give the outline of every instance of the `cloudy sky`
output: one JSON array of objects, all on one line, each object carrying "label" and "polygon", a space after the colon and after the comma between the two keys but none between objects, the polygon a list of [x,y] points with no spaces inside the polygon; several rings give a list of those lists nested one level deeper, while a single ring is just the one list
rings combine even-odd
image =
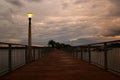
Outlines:
[{"label": "cloudy sky", "polygon": [[0,0],[0,42],[7,42],[18,43],[27,44],[28,23],[28,19],[27,18],[26,13],[31,12],[34,14],[32,20],[32,34],[33,44],[37,44],[46,45],[47,42],[52,39],[56,41],[69,43],[75,45],[86,44],[96,42],[98,42],[116,40],[120,39],[120,0]]}]

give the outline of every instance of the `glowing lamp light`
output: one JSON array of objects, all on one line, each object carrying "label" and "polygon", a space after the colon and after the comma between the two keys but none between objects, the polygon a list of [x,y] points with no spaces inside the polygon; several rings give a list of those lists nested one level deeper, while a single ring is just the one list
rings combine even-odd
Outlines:
[{"label": "glowing lamp light", "polygon": [[31,13],[27,13],[28,18],[32,18],[33,14]]}]

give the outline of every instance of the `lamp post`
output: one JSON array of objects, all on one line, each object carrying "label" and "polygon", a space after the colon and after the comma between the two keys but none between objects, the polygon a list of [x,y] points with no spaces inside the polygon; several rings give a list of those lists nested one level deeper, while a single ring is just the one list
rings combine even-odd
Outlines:
[{"label": "lamp post", "polygon": [[32,38],[31,29],[31,25],[32,13],[29,13],[27,14],[29,22],[28,23],[28,61],[32,61]]}]

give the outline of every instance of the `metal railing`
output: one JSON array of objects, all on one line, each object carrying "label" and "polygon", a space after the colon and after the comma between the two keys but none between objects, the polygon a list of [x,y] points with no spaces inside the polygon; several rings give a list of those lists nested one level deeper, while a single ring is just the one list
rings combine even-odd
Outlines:
[{"label": "metal railing", "polygon": [[[28,49],[27,45],[18,44],[6,43],[0,43],[0,76],[11,71],[15,70],[15,69],[20,67],[28,63],[29,63],[28,56],[28,52],[27,54]],[[50,51],[51,51],[51,48],[45,47],[39,47],[33,46],[32,49],[32,61],[39,59],[44,56]]]},{"label": "metal railing", "polygon": [[[80,58],[80,59],[95,65],[108,71],[110,71],[119,75],[120,75],[120,40],[116,40],[118,41],[114,41],[99,43],[90,44],[86,45],[76,46],[68,48],[63,49],[67,51],[69,52],[74,56]],[[28,63],[29,63],[27,49],[28,49],[27,45],[18,44],[6,43],[0,43],[0,76],[11,71],[15,70],[15,69],[20,67]],[[52,50],[51,48],[47,47],[39,47],[33,46],[32,49],[32,59],[33,61],[39,59],[47,54],[48,52]]]},{"label": "metal railing", "polygon": [[93,64],[99,67],[104,69],[105,70],[110,71],[116,74],[120,75],[120,40],[116,40],[118,41],[113,41],[98,43],[90,44],[86,45],[76,46],[69,48],[63,49],[69,52],[71,52],[72,55],[79,58],[84,61],[89,62],[91,64]]}]

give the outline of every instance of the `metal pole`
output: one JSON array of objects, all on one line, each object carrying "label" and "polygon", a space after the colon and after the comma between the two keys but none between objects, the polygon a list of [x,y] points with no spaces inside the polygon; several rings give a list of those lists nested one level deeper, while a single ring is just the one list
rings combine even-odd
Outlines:
[{"label": "metal pole", "polygon": [[33,50],[33,54],[34,60],[35,62],[36,57],[34,56],[36,56],[35,52],[36,48],[34,46]]},{"label": "metal pole", "polygon": [[28,61],[28,46],[25,46],[25,62],[27,65]]},{"label": "metal pole", "polygon": [[83,60],[83,48],[81,46],[81,60]]},{"label": "metal pole", "polygon": [[89,57],[89,63],[91,63],[91,47],[92,46],[88,45],[88,49]]},{"label": "metal pole", "polygon": [[40,49],[38,47],[38,59],[40,59]]},{"label": "metal pole", "polygon": [[13,45],[9,44],[9,49],[8,58],[8,62],[9,72],[12,71],[12,46]]},{"label": "metal pole", "polygon": [[28,31],[28,51],[29,57],[29,61],[32,61],[32,41],[31,28],[31,18],[28,18],[29,22]]},{"label": "metal pole", "polygon": [[108,59],[107,54],[107,43],[104,43],[104,67],[106,71],[108,68],[108,60],[107,57]]}]

